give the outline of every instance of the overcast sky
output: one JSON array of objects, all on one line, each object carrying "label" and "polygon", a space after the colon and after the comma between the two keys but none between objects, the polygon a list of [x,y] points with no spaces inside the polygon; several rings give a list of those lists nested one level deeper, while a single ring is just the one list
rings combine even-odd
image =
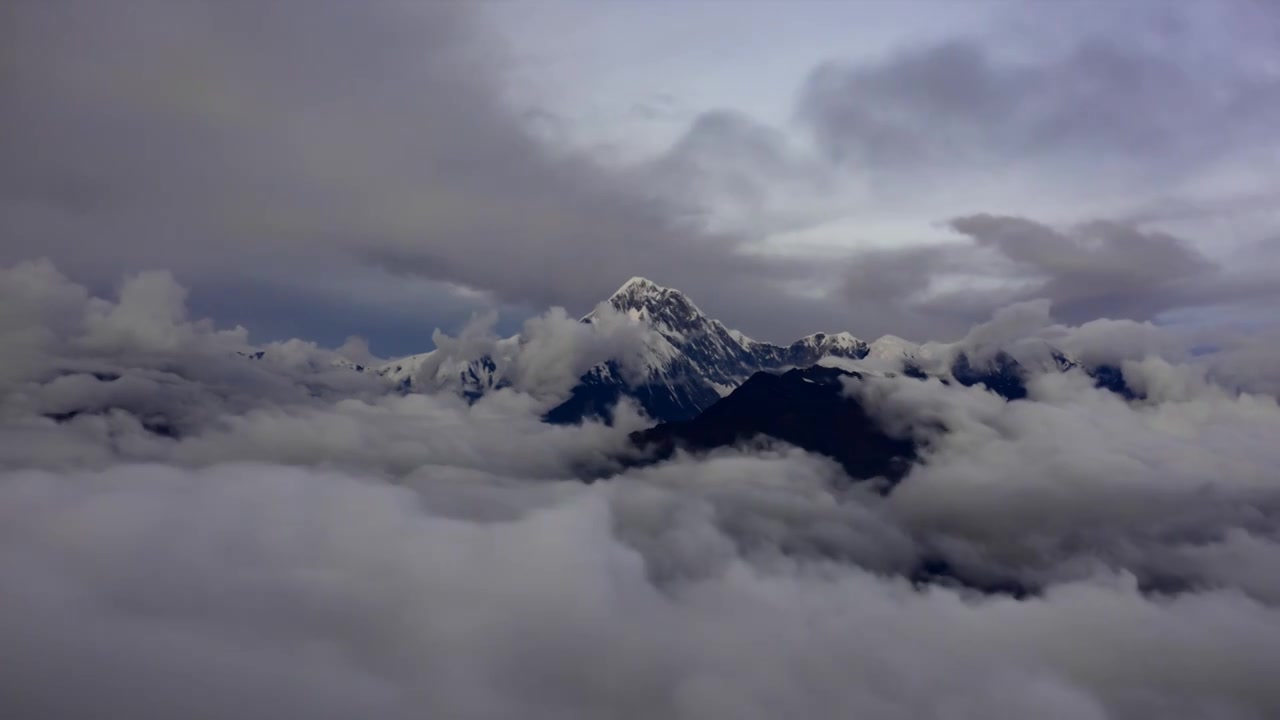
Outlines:
[{"label": "overcast sky", "polygon": [[[965,2],[433,2],[405,0],[14,0],[0,3],[0,709],[22,720],[98,718],[732,718],[1246,720],[1280,717],[1280,362],[1280,197],[1280,6],[1273,0]],[[754,336],[783,342],[819,330],[958,342],[919,348],[910,364],[938,376],[909,377],[887,341],[840,383],[850,411],[919,451],[897,486],[850,482],[832,460],[765,439],[624,470],[646,418],[624,401],[611,422],[543,423],[590,367],[653,356],[651,328],[619,312],[576,320],[634,274],[685,290],[705,311]],[[418,391],[485,354],[499,383],[477,399],[450,392],[405,392],[368,367],[381,357],[431,348],[441,350],[407,373]],[[1022,364],[1028,397],[1015,401],[947,379],[953,359],[977,369],[1005,352]],[[1130,399],[1096,384],[1104,365],[1134,396]],[[1050,349],[1081,363],[1062,371]]]},{"label": "overcast sky", "polygon": [[132,0],[124,5],[87,2],[7,2],[0,18],[0,263],[46,256],[77,281],[107,291],[126,272],[163,267],[191,289],[192,309],[225,325],[244,324],[256,340],[303,335],[334,346],[351,334],[365,335],[382,356],[426,349],[434,327],[456,330],[475,312],[499,305],[505,330],[553,303],[583,314],[632,274],[681,288],[708,312],[762,339],[786,340],[821,329],[950,340],[1009,302],[1048,297],[1060,319],[1077,323],[1100,317],[1254,323],[1273,304],[1280,265],[1280,10],[1263,1],[1166,2],[538,3],[318,2],[230,3]]}]

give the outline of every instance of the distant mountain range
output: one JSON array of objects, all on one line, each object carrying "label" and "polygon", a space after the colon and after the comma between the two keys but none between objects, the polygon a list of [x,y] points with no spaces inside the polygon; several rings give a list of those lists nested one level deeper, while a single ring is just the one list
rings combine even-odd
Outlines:
[{"label": "distant mountain range", "polygon": [[[659,421],[691,419],[759,371],[812,366],[825,357],[856,359],[868,356],[872,346],[846,332],[813,334],[785,346],[757,341],[707,316],[684,293],[636,276],[624,284],[605,301],[614,310],[640,322],[652,330],[638,358],[626,358],[628,372],[624,372],[622,359],[605,360],[585,373],[564,402],[547,413],[546,420],[556,423],[575,423],[589,417],[609,417],[620,397],[631,397],[652,418]],[[396,360],[376,370],[406,389],[426,391],[452,390],[472,399],[512,383],[491,355],[442,361],[435,351]],[[518,336],[498,341],[514,349],[520,341]],[[594,311],[580,321],[592,324],[600,320]]]},{"label": "distant mountain range", "polygon": [[[984,387],[1010,401],[1026,398],[1028,377],[1037,372],[1064,372],[1078,368],[1093,377],[1096,384],[1131,400],[1140,397],[1128,385],[1120,368],[1112,366],[1086,367],[1047,344],[1037,350],[1031,367],[1002,349],[977,354],[962,343],[920,345],[891,335],[869,343],[846,332],[813,334],[786,345],[757,341],[704,314],[684,293],[635,276],[608,298],[608,306],[651,329],[637,357],[611,359],[593,366],[579,378],[565,400],[545,413],[546,422],[571,425],[593,417],[611,421],[615,406],[623,397],[632,399],[656,424],[632,437],[641,463],[665,459],[679,449],[699,451],[765,436],[834,458],[852,478],[883,477],[891,483],[904,474],[919,450],[913,442],[886,434],[844,390],[847,383],[861,381],[866,373],[940,379],[941,383]],[[455,392],[471,400],[514,383],[491,353],[468,357],[434,351],[390,362],[375,370],[405,391]],[[490,352],[507,358],[523,341],[517,336],[496,341]],[[596,311],[580,319],[584,324],[602,322]]]},{"label": "distant mountain range", "polygon": [[[921,377],[931,375],[968,386],[981,384],[1010,400],[1025,397],[1029,369],[1003,351],[977,362],[956,345],[932,343],[921,345],[890,335],[869,343],[846,332],[810,334],[786,346],[757,341],[704,314],[683,292],[634,276],[606,300],[609,307],[640,322],[652,331],[638,358],[620,358],[603,361],[582,375],[565,400],[545,413],[547,422],[570,425],[592,417],[608,419],[620,398],[631,398],[653,421],[674,422],[692,419],[759,372],[782,372],[792,368],[857,361],[883,370]],[[401,358],[376,369],[406,391],[452,391],[473,400],[486,393],[513,384],[493,354],[504,355],[518,348],[521,339],[517,336],[497,341],[495,353],[471,357],[443,356],[437,351]],[[1091,369],[1102,383],[1122,393],[1129,393],[1118,368]],[[1045,362],[1060,371],[1079,364],[1050,347]],[[584,323],[599,322],[596,311],[580,319]]]}]

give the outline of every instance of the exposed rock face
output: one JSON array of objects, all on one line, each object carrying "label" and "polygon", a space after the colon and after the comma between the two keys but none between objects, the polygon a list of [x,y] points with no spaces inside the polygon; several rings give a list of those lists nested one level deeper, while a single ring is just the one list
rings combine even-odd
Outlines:
[{"label": "exposed rock face", "polygon": [[805,369],[794,369],[781,374],[759,372],[692,420],[665,423],[632,435],[632,440],[647,463],[668,458],[678,449],[695,451],[735,445],[761,438],[777,440],[835,459],[852,479],[885,478],[890,484],[903,476],[918,453],[913,440],[888,435],[857,400],[845,394],[842,381],[861,379],[860,374],[829,367],[816,366]]}]

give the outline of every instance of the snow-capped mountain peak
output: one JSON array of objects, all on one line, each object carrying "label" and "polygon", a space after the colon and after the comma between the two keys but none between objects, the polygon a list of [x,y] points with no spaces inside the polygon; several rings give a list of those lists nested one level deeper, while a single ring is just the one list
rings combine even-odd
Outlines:
[{"label": "snow-capped mountain peak", "polygon": [[[628,280],[598,308],[582,318],[582,322],[607,327],[612,320],[604,315],[612,311],[626,316],[650,329],[646,343],[635,356],[617,357],[591,368],[581,379],[571,398],[547,416],[570,423],[603,410],[622,395],[634,397],[655,420],[678,420],[694,416],[758,371],[812,366],[825,357],[864,358],[869,345],[848,333],[815,333],[785,346],[757,341],[704,314],[683,292],[637,276]],[[397,381],[404,389],[456,389],[470,398],[511,382],[502,375],[517,362],[505,355],[470,358],[436,351],[390,363],[379,370],[381,375]],[[518,354],[519,337],[497,342]]]},{"label": "snow-capped mountain peak", "polygon": [[830,333],[818,332],[805,337],[792,344],[791,348],[810,348],[816,353],[823,355],[839,355],[849,357],[859,357],[865,355],[868,347],[866,343],[848,332]]},{"label": "snow-capped mountain peak", "polygon": [[868,357],[876,360],[897,361],[914,356],[921,350],[919,345],[894,335],[884,335],[870,344],[868,350]]},{"label": "snow-capped mountain peak", "polygon": [[636,296],[652,294],[659,294],[665,291],[669,291],[672,289],[660,285],[642,276],[633,276],[625,282],[610,296],[609,301],[612,302],[615,298]]},{"label": "snow-capped mountain peak", "polygon": [[[731,331],[718,321],[707,316],[681,291],[659,285],[644,277],[632,277],[608,298],[607,304],[614,310],[642,323],[654,331],[647,352],[643,353],[644,375],[652,381],[663,382],[681,381],[688,376],[702,377],[715,384],[735,385],[742,366],[752,365],[751,340],[744,335]],[[598,318],[598,309],[585,317],[584,321],[593,322]]]},{"label": "snow-capped mountain peak", "polygon": [[616,310],[633,318],[673,332],[677,332],[709,320],[689,298],[678,290],[659,285],[645,278],[636,276],[630,279],[609,297],[607,303]]},{"label": "snow-capped mountain peak", "polygon": [[[854,359],[864,357],[868,345],[849,333],[815,333],[786,346],[757,341],[704,314],[685,294],[642,277],[632,277],[606,301],[611,308],[647,325],[653,332],[650,344],[642,358],[644,385],[622,389],[639,400],[651,415],[664,420],[690,417],[739,385],[757,371],[810,366],[827,355]],[[617,373],[605,364],[588,373],[563,412],[553,414],[556,418],[572,420],[603,404],[602,394],[619,394]],[[598,310],[583,318],[587,322],[596,322]]]}]

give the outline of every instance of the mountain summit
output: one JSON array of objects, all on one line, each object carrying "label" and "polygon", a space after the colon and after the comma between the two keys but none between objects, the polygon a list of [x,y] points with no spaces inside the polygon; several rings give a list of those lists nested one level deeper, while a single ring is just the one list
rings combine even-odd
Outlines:
[{"label": "mountain summit", "polygon": [[[828,355],[858,360],[868,353],[868,344],[847,333],[816,333],[786,346],[757,341],[704,314],[685,294],[642,277],[633,277],[621,286],[607,301],[612,308],[645,324],[654,331],[643,358],[642,380],[626,380],[615,361],[599,364],[583,376],[567,401],[546,414],[548,422],[571,423],[593,416],[608,416],[613,405],[623,396],[634,398],[651,417],[664,422],[691,419],[760,370],[779,370],[790,367],[809,367]],[[594,312],[583,318],[584,323],[596,320]]]},{"label": "mountain summit", "polygon": [[657,309],[670,298],[677,297],[694,312],[699,312],[680,291],[659,285],[644,277],[636,276],[631,278],[616,290],[607,300],[611,305],[620,310],[634,310],[637,317],[647,306],[652,309]]}]

